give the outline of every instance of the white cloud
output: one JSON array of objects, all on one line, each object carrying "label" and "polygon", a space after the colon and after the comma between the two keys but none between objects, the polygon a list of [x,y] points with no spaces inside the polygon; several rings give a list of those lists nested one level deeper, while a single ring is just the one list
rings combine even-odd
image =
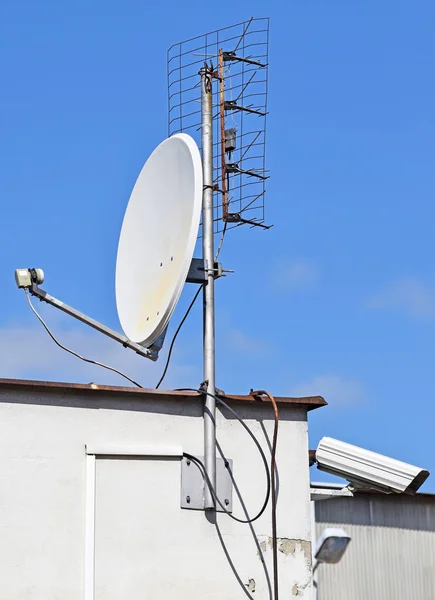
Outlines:
[{"label": "white cloud", "polygon": [[364,400],[364,391],[361,382],[354,380],[344,379],[336,375],[320,375],[309,381],[296,384],[290,391],[290,395],[297,397],[320,395],[323,396],[328,403],[333,406],[341,406],[363,402]]},{"label": "white cloud", "polygon": [[267,342],[261,340],[249,335],[242,331],[237,329],[230,329],[226,335],[228,344],[238,353],[245,355],[250,355],[261,356],[267,352]]},{"label": "white cloud", "polygon": [[[53,342],[35,317],[35,321],[28,324],[10,324],[0,328],[0,377],[89,383],[91,381],[96,383],[123,386],[132,384],[120,376],[101,367],[84,362],[61,349]],[[62,316],[52,309],[47,313],[47,309],[38,306],[54,334],[62,344],[88,358],[102,362],[118,369],[145,387],[154,387],[160,377],[167,355],[162,351],[162,357],[155,363],[134,353],[88,327]],[[179,387],[200,379],[201,375],[196,368],[188,364],[183,364],[179,357],[172,361],[162,387],[168,388]]]},{"label": "white cloud", "polygon": [[281,261],[279,265],[275,268],[273,277],[276,283],[281,287],[288,290],[309,289],[315,286],[319,278],[318,268],[311,261],[305,260],[295,260],[287,262]]},{"label": "white cloud", "polygon": [[435,315],[435,287],[426,285],[416,278],[410,277],[404,277],[388,284],[382,289],[369,298],[367,304],[370,308],[381,309],[394,309],[415,317],[429,317]]}]

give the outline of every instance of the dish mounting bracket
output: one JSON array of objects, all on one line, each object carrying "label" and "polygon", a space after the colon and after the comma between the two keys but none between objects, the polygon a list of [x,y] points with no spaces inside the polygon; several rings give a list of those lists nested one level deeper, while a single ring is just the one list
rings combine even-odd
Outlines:
[{"label": "dish mounting bracket", "polygon": [[[205,510],[204,493],[206,483],[201,468],[192,460],[183,456],[181,463],[181,492],[180,505],[182,509],[199,510]],[[225,461],[221,458],[217,458],[216,463],[216,493],[221,502],[225,505],[227,511],[232,513],[232,482],[231,475],[233,466],[233,462],[230,458]],[[224,511],[217,503],[215,511],[222,512]],[[205,458],[197,457],[203,462]]]},{"label": "dish mounting bracket", "polygon": [[39,298],[39,300],[47,303],[59,309],[69,315],[120,343],[125,347],[135,351],[139,355],[154,361],[158,360],[158,354],[163,344],[166,330],[159,336],[152,346],[148,348],[132,341],[124,335],[121,334],[102,324],[81,312],[49,294],[37,285],[34,274],[36,269],[28,269],[29,276],[24,277],[25,269],[17,269],[15,274],[18,287],[27,289],[32,296]]},{"label": "dish mounting bracket", "polygon": [[[207,277],[207,272],[204,259],[193,258],[190,266],[186,280],[187,283],[206,284],[208,280]],[[213,267],[215,279],[224,276],[224,271],[221,263],[215,262]]]}]

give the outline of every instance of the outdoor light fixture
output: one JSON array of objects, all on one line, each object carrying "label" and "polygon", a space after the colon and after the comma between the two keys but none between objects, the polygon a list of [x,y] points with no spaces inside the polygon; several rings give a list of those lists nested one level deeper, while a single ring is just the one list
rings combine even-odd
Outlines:
[{"label": "outdoor light fixture", "polygon": [[313,567],[313,573],[320,563],[335,564],[339,562],[344,554],[351,538],[342,528],[325,528],[317,543],[317,549],[315,555],[315,559]]}]

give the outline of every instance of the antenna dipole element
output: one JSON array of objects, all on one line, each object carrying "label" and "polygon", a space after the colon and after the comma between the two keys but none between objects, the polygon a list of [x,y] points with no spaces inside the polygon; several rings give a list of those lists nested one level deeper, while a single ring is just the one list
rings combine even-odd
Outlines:
[{"label": "antenna dipole element", "polygon": [[215,509],[215,504],[211,489],[216,489],[216,439],[215,418],[216,414],[215,399],[215,311],[214,284],[214,246],[213,213],[213,118],[212,110],[213,106],[212,82],[214,74],[212,69],[205,63],[200,72],[201,80],[201,113],[203,181],[202,236],[203,256],[207,277],[207,283],[204,287],[203,296],[203,317],[204,321],[203,342],[203,362],[204,384],[206,392],[204,402],[204,457],[205,467],[211,486],[204,485],[204,508],[210,510]]}]

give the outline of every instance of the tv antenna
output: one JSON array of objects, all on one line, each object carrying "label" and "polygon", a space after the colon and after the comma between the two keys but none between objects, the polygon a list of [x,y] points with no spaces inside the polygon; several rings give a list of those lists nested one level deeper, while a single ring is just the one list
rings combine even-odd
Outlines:
[{"label": "tv antenna", "polygon": [[[226,230],[245,225],[266,229],[270,227],[265,221],[264,203],[268,173],[265,162],[269,18],[252,19],[175,44],[168,50],[168,138],[156,148],[141,171],[127,206],[119,242],[116,269],[116,301],[120,322],[125,335],[120,334],[69,306],[41,289],[44,278],[42,269],[16,269],[16,284],[32,295],[74,317],[149,359],[156,361],[163,344],[168,324],[186,281],[203,286],[204,324],[203,343],[204,445],[204,462],[209,484],[204,487],[204,509],[215,509],[215,500],[210,489],[216,489],[216,457],[215,306],[214,283],[224,272],[217,260]],[[192,258],[198,234],[202,241],[202,258]],[[221,232],[221,240],[215,253],[215,236]]]},{"label": "tv antenna", "polygon": [[211,191],[214,197],[213,221],[215,233],[245,224],[255,227],[269,228],[265,221],[265,204],[266,182],[269,177],[265,161],[266,126],[268,87],[268,52],[269,18],[252,18],[247,21],[175,44],[168,50],[168,135],[185,131],[196,138],[198,131],[204,130],[203,113],[204,103],[199,96],[198,71],[206,77],[209,90],[206,99],[210,98],[211,112],[210,134],[205,141],[197,139],[199,145],[205,152],[204,143],[209,145],[208,153],[212,156],[213,176]]},{"label": "tv antenna", "polygon": [[[265,162],[269,18],[251,19],[247,21],[175,44],[168,50],[168,135],[185,132],[195,137],[201,132],[199,144],[202,154],[204,185],[201,235],[207,280],[204,290],[204,355],[203,359],[204,421],[204,464],[212,487],[216,490],[215,369],[215,310],[214,288],[215,270],[209,268],[215,261],[214,233],[222,233],[218,254],[227,229],[247,224],[253,227],[270,228],[265,222],[264,203],[266,181],[268,177]],[[204,488],[204,509],[214,509],[215,503],[209,487]]]}]

